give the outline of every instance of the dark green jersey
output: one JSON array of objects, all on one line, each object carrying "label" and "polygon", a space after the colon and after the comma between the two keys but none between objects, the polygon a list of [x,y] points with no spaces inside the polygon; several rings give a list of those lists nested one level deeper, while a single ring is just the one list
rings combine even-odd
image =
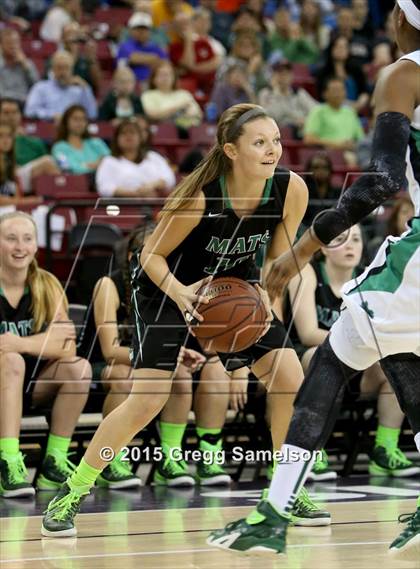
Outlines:
[{"label": "dark green jersey", "polygon": [[10,332],[20,336],[28,336],[33,333],[34,321],[31,309],[32,298],[28,287],[26,287],[22,296],[16,308],[12,307],[5,296],[3,291],[0,287],[0,334]]},{"label": "dark green jersey", "polygon": [[[250,214],[239,217],[232,207],[226,190],[224,177],[218,178],[204,187],[203,192],[206,200],[204,213],[200,222],[185,239],[167,258],[169,268],[179,281],[186,285],[196,282],[209,275],[222,276],[233,276],[246,280],[254,279],[257,272],[255,257],[258,251],[271,240],[278,225],[282,221],[284,205],[290,178],[290,170],[278,169],[272,178],[267,180],[261,200],[257,208]],[[161,292],[148,277],[138,262],[133,267],[134,288],[145,296],[150,297]]]}]

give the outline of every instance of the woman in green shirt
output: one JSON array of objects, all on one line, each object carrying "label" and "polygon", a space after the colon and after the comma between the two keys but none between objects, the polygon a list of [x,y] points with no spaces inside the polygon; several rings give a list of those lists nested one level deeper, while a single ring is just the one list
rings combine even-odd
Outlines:
[{"label": "woman in green shirt", "polygon": [[85,174],[94,172],[98,166],[102,158],[110,154],[110,150],[103,140],[99,138],[90,136],[88,130],[88,118],[85,109],[79,105],[73,105],[66,110],[62,117],[58,126],[57,137],[56,141],[52,148],[52,154],[60,167],[64,172],[75,174]]}]

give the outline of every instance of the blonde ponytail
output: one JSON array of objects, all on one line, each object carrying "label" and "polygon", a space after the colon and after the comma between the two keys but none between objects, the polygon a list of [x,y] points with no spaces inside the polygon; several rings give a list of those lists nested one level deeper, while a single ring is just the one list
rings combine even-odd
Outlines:
[{"label": "blonde ponytail", "polygon": [[48,324],[54,320],[57,316],[57,299],[59,296],[62,300],[62,304],[66,312],[68,311],[68,302],[64,291],[58,279],[51,273],[39,267],[37,262],[34,258],[29,267],[27,279],[27,283],[30,289],[32,300],[31,309],[34,320],[34,333],[40,332],[44,324]]}]

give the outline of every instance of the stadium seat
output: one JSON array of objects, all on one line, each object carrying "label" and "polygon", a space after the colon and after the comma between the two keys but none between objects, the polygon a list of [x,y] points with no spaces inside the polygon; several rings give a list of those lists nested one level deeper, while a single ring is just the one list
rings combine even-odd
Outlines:
[{"label": "stadium seat", "polygon": [[177,128],[175,124],[170,122],[165,122],[161,123],[155,124],[150,127],[152,134],[152,143],[155,145],[164,145],[168,143],[173,143],[179,141],[179,137]]},{"label": "stadium seat", "polygon": [[117,24],[125,26],[133,11],[130,8],[104,7],[96,9],[94,15],[93,20],[100,23],[102,22],[110,25]]},{"label": "stadium seat", "polygon": [[22,38],[22,48],[25,54],[31,59],[35,58],[44,59],[44,60],[50,57],[57,49],[56,43],[47,41],[43,41],[38,39]]},{"label": "stadium seat", "polygon": [[56,135],[56,127],[53,122],[44,121],[36,120],[26,119],[23,126],[24,126],[25,134],[36,137],[40,138],[46,142],[51,143],[55,139]]},{"label": "stadium seat", "polygon": [[[323,149],[319,147],[313,147],[303,146],[298,150],[299,162],[303,166],[311,159],[313,155]],[[333,165],[333,170],[340,166],[345,166],[346,164],[343,152],[340,150],[328,150],[327,152],[331,160]]]},{"label": "stadium seat", "polygon": [[189,130],[189,136],[191,144],[195,145],[206,146],[212,146],[216,143],[216,139],[217,127],[213,124],[203,123],[199,125],[191,127]]},{"label": "stadium seat", "polygon": [[48,199],[92,199],[97,195],[90,190],[90,179],[88,175],[78,175],[62,174],[57,176],[46,175],[42,175],[35,178],[33,182],[33,189],[35,194]]},{"label": "stadium seat", "polygon": [[114,133],[114,127],[111,122],[105,121],[98,121],[89,124],[88,130],[90,135],[101,138],[108,142],[112,140]]}]

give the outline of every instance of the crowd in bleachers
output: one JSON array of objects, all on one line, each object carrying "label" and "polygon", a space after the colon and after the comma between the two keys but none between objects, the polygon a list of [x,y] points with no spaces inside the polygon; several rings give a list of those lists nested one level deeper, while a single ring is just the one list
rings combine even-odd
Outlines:
[{"label": "crowd in bleachers", "polygon": [[[0,4],[0,206],[31,211],[43,204],[58,206],[61,200],[93,200],[97,198],[165,198],[182,175],[191,172],[215,141],[215,125],[222,112],[234,104],[248,102],[261,104],[274,117],[281,130],[283,153],[280,165],[302,174],[308,186],[310,201],[303,223],[308,225],[319,210],[335,202],[343,189],[368,167],[373,120],[371,102],[374,86],[382,68],[398,58],[390,23],[391,0],[153,0],[4,0]],[[403,195],[390,216],[382,210],[364,225],[369,239],[367,257],[372,255],[380,237],[387,231],[400,234],[412,212]],[[221,426],[206,419],[206,405],[197,401],[196,413],[205,426],[197,428],[202,447],[218,445]],[[231,406],[236,410],[245,406],[247,382],[241,377],[232,382]],[[105,217],[100,218],[120,226],[124,234],[136,226],[139,218]],[[317,322],[313,322],[319,342],[307,341],[308,334],[299,326],[306,318],[301,315],[297,331],[301,345],[314,346],[321,341]],[[398,416],[390,432],[381,430],[378,444],[387,444],[401,426],[402,416]],[[185,422],[169,412],[160,420],[163,439],[169,424]],[[109,485],[119,478],[133,481],[133,474],[118,466]],[[70,211],[76,211],[76,220],[88,220],[87,208],[79,219],[81,204],[65,206]],[[214,404],[224,417],[229,396]],[[119,366],[129,367],[128,350],[124,348]],[[77,284],[67,291],[71,302],[77,300]],[[112,393],[115,369],[101,376],[109,381]],[[390,397],[382,401],[380,420],[385,416]],[[60,277],[66,282],[73,257]],[[74,218],[66,216],[66,231],[74,224]],[[212,474],[228,481],[222,468]],[[379,380],[367,390],[383,390]],[[122,281],[118,308],[126,293]],[[327,257],[327,265],[334,275],[334,264]],[[180,442],[184,431],[179,431],[175,439]],[[183,392],[182,386],[178,392],[178,403]],[[58,442],[51,438],[51,448]]]}]

